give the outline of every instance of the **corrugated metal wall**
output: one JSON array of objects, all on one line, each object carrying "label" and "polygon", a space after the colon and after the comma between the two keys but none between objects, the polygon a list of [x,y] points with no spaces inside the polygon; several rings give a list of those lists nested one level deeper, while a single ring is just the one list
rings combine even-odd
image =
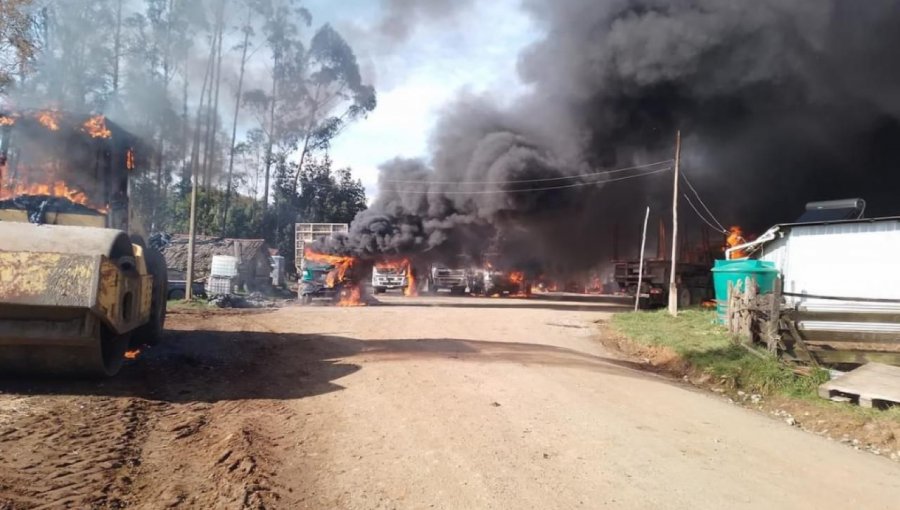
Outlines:
[{"label": "corrugated metal wall", "polygon": [[781,237],[765,245],[760,259],[774,262],[783,273],[785,293],[855,299],[839,300],[797,296],[784,296],[800,335],[813,355],[823,362],[844,363],[863,363],[869,360],[900,364],[900,303],[865,301],[875,299],[900,301],[900,220],[879,221],[825,225],[787,226],[782,228]]},{"label": "corrugated metal wall", "polygon": [[760,259],[774,262],[784,275],[785,291],[790,293],[859,298],[900,299],[900,221],[890,221],[785,227],[784,237],[766,245]]}]

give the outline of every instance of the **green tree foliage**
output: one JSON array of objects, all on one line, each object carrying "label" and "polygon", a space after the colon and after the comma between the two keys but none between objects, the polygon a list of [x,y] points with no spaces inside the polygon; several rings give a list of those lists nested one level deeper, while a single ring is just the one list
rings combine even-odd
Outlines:
[{"label": "green tree foliage", "polygon": [[[27,107],[47,107],[102,114],[142,138],[140,163],[133,173],[133,205],[145,231],[187,232],[193,173],[199,175],[197,231],[204,234],[267,238],[287,249],[294,221],[349,221],[365,204],[363,189],[347,169],[333,170],[326,151],[347,124],[362,118],[376,106],[375,91],[362,80],[355,54],[340,34],[329,25],[315,26],[312,15],[299,0],[71,0],[47,2],[0,0],[0,99]],[[247,80],[238,80],[242,62],[250,62]],[[238,83],[246,83],[249,90],[239,90]]]},{"label": "green tree foliage", "polygon": [[[293,267],[294,257],[294,224],[300,222],[350,223],[358,213],[366,209],[366,197],[364,187],[359,179],[353,179],[350,169],[333,169],[333,161],[326,155],[321,158],[309,159],[301,169],[297,164],[279,160],[276,165],[276,177],[273,207],[266,216],[266,220],[275,236],[269,240],[285,255],[289,267]],[[295,177],[299,173],[299,189],[295,185]]]},{"label": "green tree foliage", "polygon": [[16,72],[21,76],[26,72],[37,49],[36,35],[34,31],[36,25],[30,0],[2,0],[0,4],[0,96],[4,93],[7,87],[13,83]]}]

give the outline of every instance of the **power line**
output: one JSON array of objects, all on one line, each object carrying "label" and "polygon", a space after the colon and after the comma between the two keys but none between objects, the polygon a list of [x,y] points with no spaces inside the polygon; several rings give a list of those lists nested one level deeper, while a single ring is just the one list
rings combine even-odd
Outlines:
[{"label": "power line", "polygon": [[502,184],[534,183],[541,182],[550,182],[592,177],[613,174],[633,170],[648,169],[665,164],[670,164],[674,161],[670,159],[659,162],[629,167],[590,173],[577,175],[547,178],[516,180],[496,181],[425,181],[403,180],[385,180],[381,182],[396,184],[419,184],[424,183],[442,185],[460,185],[471,184],[475,185]]},{"label": "power line", "polygon": [[671,166],[662,169],[629,176],[621,177],[604,181],[598,181],[557,186],[524,189],[512,190],[485,190],[463,191],[412,190],[385,190],[395,192],[401,194],[427,194],[450,195],[472,195],[522,193],[563,189],[617,182],[666,172],[672,170]]},{"label": "power line", "polygon": [[710,222],[701,214],[697,208],[693,203],[688,195],[685,193],[683,195],[687,202],[702,221],[711,228],[718,233],[727,233],[726,229],[721,229],[717,227]]},{"label": "power line", "polygon": [[[709,215],[709,216],[722,232],[726,231],[725,227],[719,222],[715,216],[706,205],[694,187],[687,178],[687,176],[682,172],[682,176],[685,182],[694,194],[699,202],[703,208]],[[694,208],[698,215],[702,216],[696,208]]]}]

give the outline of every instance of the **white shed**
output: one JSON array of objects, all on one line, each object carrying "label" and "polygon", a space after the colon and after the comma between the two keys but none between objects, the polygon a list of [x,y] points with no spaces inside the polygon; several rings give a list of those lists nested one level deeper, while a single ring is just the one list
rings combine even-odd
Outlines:
[{"label": "white shed", "polygon": [[759,259],[774,262],[783,275],[785,293],[815,296],[875,299],[900,299],[900,218],[881,218],[879,219],[843,221],[838,222],[779,225],[767,233],[773,239],[760,245]]},{"label": "white shed", "polygon": [[883,361],[895,364],[900,363],[900,217],[776,225],[755,241],[743,247],[756,258],[774,263],[783,278],[784,304],[791,310],[797,329],[816,357],[824,361],[858,363],[869,361]]}]

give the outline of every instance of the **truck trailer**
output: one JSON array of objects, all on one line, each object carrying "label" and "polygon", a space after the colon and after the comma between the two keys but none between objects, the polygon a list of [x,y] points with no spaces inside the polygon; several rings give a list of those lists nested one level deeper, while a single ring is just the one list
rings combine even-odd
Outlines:
[{"label": "truck trailer", "polygon": [[[669,297],[669,286],[671,271],[671,260],[646,260],[643,265],[643,275],[640,290],[638,286],[640,271],[640,261],[616,262],[614,270],[614,280],[620,292],[633,297],[640,293],[641,305],[646,308],[657,308],[667,305]],[[676,280],[678,287],[678,307],[686,307],[699,304],[713,297],[712,277],[709,264],[678,263],[676,267]]]}]

